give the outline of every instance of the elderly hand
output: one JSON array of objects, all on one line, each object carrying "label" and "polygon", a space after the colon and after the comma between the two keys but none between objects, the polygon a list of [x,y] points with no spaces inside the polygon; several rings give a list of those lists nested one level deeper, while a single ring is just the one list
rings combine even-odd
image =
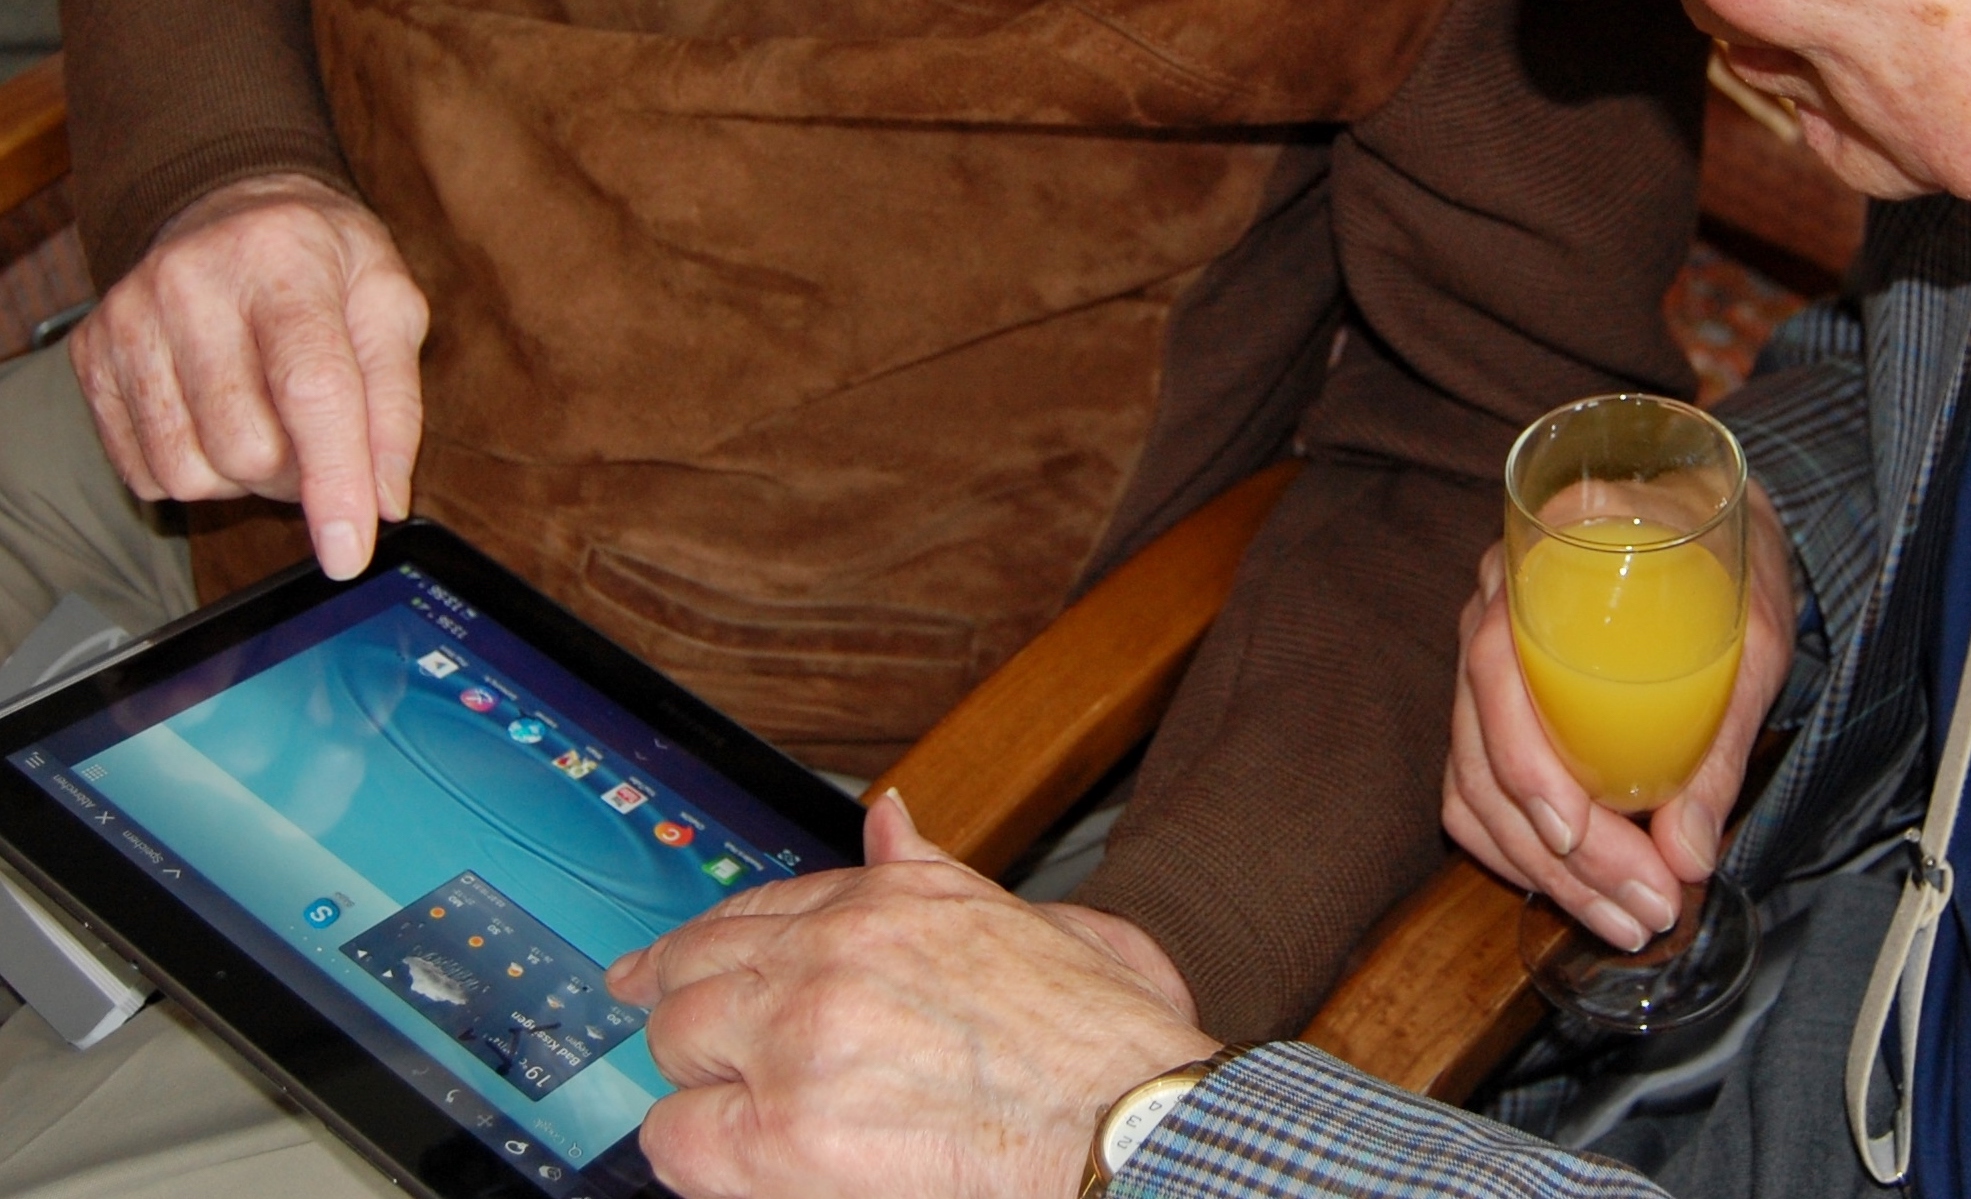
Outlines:
[{"label": "elderly hand", "polygon": [[1507,610],[1502,546],[1495,545],[1480,565],[1480,585],[1461,619],[1461,650],[1442,809],[1443,826],[1476,859],[1518,886],[1543,892],[1609,943],[1631,952],[1675,923],[1681,904],[1681,882],[1702,882],[1716,867],[1723,824],[1739,793],[1751,748],[1790,668],[1796,616],[1786,536],[1764,491],[1755,483],[1747,485],[1750,604],[1746,640],[1733,695],[1716,741],[1686,789],[1652,814],[1646,829],[1591,800],[1552,751],[1518,667]]},{"label": "elderly hand", "polygon": [[133,491],[143,499],[212,499],[254,494],[302,503],[322,569],[337,579],[359,574],[372,553],[378,517],[395,520],[408,516],[411,472],[422,430],[418,354],[429,321],[427,306],[379,219],[357,203],[321,183],[296,175],[275,175],[232,183],[201,198],[171,220],[137,267],[111,291],[70,340],[70,354],[110,459]]},{"label": "elderly hand", "polygon": [[653,1008],[647,1031],[656,1065],[679,1090],[652,1106],[640,1140],[661,1181],[689,1199],[713,1196],[1006,1197],[1068,1199],[1075,1190],[1097,1121],[1110,1103],[1138,1082],[1216,1051],[1217,1043],[1191,1026],[1155,986],[1126,966],[1104,941],[1064,912],[1028,906],[918,837],[900,803],[886,797],[872,807],[864,829],[869,867],[808,876],[746,891],[610,968],[610,990],[619,999]]}]

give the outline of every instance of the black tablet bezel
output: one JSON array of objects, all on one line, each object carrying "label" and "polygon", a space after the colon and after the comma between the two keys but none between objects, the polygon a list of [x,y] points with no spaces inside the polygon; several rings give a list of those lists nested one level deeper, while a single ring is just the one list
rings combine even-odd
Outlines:
[{"label": "black tablet bezel", "polygon": [[[433,1199],[546,1199],[543,1190],[376,1058],[11,765],[0,761],[0,855],[211,1027],[400,1186]],[[311,565],[297,568],[231,600],[194,614],[123,650],[90,675],[0,712],[0,759],[231,648],[371,578],[409,562],[469,600],[483,613],[851,861],[861,861],[861,808],[854,801],[600,634],[440,525],[418,519],[382,535],[370,569],[351,583],[333,583]],[[654,1184],[639,1195],[668,1194]]]}]

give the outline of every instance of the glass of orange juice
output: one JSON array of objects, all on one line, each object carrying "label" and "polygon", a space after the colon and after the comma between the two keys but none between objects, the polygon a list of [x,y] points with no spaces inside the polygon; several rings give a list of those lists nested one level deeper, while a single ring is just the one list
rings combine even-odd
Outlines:
[{"label": "glass of orange juice", "polygon": [[[1523,678],[1553,749],[1593,799],[1639,820],[1687,786],[1716,736],[1732,692],[1744,638],[1748,602],[1744,454],[1728,429],[1698,408],[1655,396],[1620,394],[1587,398],[1552,411],[1523,432],[1508,457],[1505,549],[1511,627]],[[1521,927],[1521,949],[1538,989],[1557,1005],[1606,1026],[1644,1032],[1693,1022],[1722,1008],[1744,988],[1756,957],[1757,931],[1749,901],[1737,885],[1716,875],[1708,884],[1686,888],[1679,924],[1633,954],[1611,948],[1538,896],[1530,898]]]}]

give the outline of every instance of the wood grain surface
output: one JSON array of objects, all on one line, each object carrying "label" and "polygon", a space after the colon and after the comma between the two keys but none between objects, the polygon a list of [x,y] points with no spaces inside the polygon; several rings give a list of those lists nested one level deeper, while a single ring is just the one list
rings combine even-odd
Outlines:
[{"label": "wood grain surface", "polygon": [[65,175],[69,169],[65,95],[62,83],[62,56],[55,54],[0,85],[0,211],[10,210]]}]

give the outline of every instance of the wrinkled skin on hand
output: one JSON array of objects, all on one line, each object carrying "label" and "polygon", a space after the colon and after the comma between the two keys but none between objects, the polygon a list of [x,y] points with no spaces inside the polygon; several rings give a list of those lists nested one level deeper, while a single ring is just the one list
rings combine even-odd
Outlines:
[{"label": "wrinkled skin on hand", "polygon": [[1796,617],[1788,542],[1769,500],[1755,482],[1747,487],[1750,603],[1746,639],[1734,690],[1717,739],[1686,789],[1661,806],[1643,827],[1592,801],[1553,752],[1517,665],[1507,608],[1502,547],[1496,544],[1481,562],[1479,588],[1461,615],[1461,648],[1442,807],[1443,826],[1475,859],[1517,886],[1544,893],[1610,944],[1632,951],[1675,923],[1681,904],[1681,882],[1700,883],[1716,868],[1723,825],[1737,797],[1753,744],[1790,668]]},{"label": "wrinkled skin on hand", "polygon": [[742,893],[610,968],[610,990],[620,1000],[651,1007],[648,1038],[657,1066],[680,1089],[652,1106],[640,1140],[661,1181],[689,1199],[731,1196],[1065,1199],[1075,1192],[1097,1121],[1113,1100],[1141,1080],[1217,1051],[1154,984],[1129,968],[1104,940],[1062,909],[1028,906],[919,838],[900,803],[886,797],[872,808],[864,831],[869,867],[789,879]]},{"label": "wrinkled skin on hand", "polygon": [[70,354],[110,459],[131,489],[143,499],[202,500],[254,495],[302,503],[322,568],[337,579],[360,573],[372,553],[378,519],[400,520],[409,514],[411,472],[422,430],[418,353],[428,326],[428,308],[379,219],[355,201],[305,176],[273,175],[227,184],[190,205],[166,225],[142,261],[116,285],[70,339]]}]

